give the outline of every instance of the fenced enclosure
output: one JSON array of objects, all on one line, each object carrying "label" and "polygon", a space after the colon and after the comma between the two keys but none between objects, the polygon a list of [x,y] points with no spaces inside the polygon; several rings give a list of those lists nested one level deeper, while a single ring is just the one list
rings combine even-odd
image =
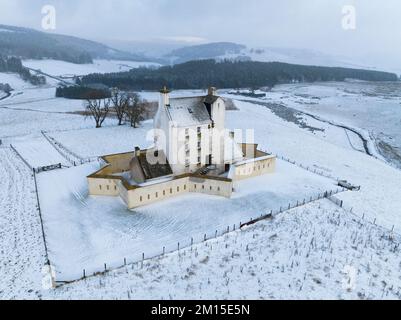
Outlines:
[{"label": "fenced enclosure", "polygon": [[152,254],[147,254],[145,249],[141,252],[137,252],[129,257],[121,257],[120,261],[111,263],[105,262],[97,267],[93,268],[83,268],[82,271],[81,277],[73,279],[56,279],[56,284],[61,285],[101,274],[130,265],[133,268],[141,268],[145,261],[164,256],[169,253],[178,252],[183,249],[190,248],[194,245],[213,239],[220,237],[263,220],[270,219],[279,214],[286,211],[303,206],[309,203],[324,199],[348,190],[344,188],[336,188],[338,189],[329,190],[310,197],[307,199],[305,198],[273,210],[265,210],[258,216],[252,218],[247,221],[239,221],[222,229],[218,229],[210,232],[195,235],[183,241],[178,242],[174,245],[169,246],[161,244],[159,252],[152,252]]},{"label": "fenced enclosure", "polygon": [[96,161],[97,161],[98,157],[92,157],[86,158],[82,157],[66,147],[61,143],[52,137],[48,135],[47,135],[45,131],[41,131],[42,134],[47,141],[59,152],[61,156],[67,160],[71,165],[75,166]]}]

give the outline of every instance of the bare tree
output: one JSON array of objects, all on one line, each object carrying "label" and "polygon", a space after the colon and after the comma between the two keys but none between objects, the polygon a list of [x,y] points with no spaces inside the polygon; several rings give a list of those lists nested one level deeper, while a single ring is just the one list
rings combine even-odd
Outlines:
[{"label": "bare tree", "polygon": [[118,125],[122,125],[123,120],[126,113],[127,100],[127,96],[117,89],[113,89],[111,95],[111,101],[113,105],[113,108],[116,114],[118,121]]},{"label": "bare tree", "polygon": [[89,115],[94,118],[94,119],[96,123],[96,128],[100,128],[102,125],[108,114],[110,110],[110,99],[87,99],[86,104],[86,110]]},{"label": "bare tree", "polygon": [[132,127],[137,128],[140,122],[140,121],[144,120],[145,108],[144,101],[142,101],[137,93],[133,93],[128,96],[126,102],[125,112],[128,119]]}]

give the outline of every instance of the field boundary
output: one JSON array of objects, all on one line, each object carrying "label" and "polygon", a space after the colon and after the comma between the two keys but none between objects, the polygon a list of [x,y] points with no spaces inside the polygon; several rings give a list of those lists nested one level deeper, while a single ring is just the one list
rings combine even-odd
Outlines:
[{"label": "field boundary", "polygon": [[144,262],[154,259],[162,257],[166,254],[171,253],[178,252],[183,249],[189,248],[200,243],[215,239],[249,226],[261,221],[271,219],[275,216],[293,209],[298,208],[310,203],[329,198],[330,197],[343,192],[349,191],[348,189],[340,187],[334,190],[328,190],[311,197],[308,199],[305,198],[294,203],[289,202],[288,206],[278,208],[280,209],[264,211],[268,213],[263,213],[258,217],[252,218],[248,221],[234,224],[220,231],[216,230],[212,233],[205,233],[199,241],[194,241],[194,237],[191,237],[187,245],[182,245],[182,243],[178,242],[176,247],[168,250],[164,245],[160,253],[149,256],[145,256],[145,252],[142,252],[142,259],[133,261],[129,261],[124,257],[121,258],[122,264],[115,266],[111,266],[110,264],[104,263],[102,267],[90,272],[86,269],[82,269],[82,275],[80,278],[68,280],[56,280],[57,287],[60,287],[64,285],[74,283],[88,278],[95,277],[99,275],[103,275],[109,272],[117,270],[127,266],[128,265],[132,266],[139,265],[142,269]]}]

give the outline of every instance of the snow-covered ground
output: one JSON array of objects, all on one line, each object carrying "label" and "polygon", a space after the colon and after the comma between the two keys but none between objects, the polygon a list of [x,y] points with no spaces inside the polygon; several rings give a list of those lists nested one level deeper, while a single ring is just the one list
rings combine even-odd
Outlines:
[{"label": "snow-covered ground", "polygon": [[161,65],[150,62],[137,62],[133,61],[111,60],[94,60],[93,64],[76,64],[63,61],[45,59],[43,60],[24,60],[23,65],[29,68],[42,71],[53,76],[69,77],[86,75],[92,73],[107,73],[127,71],[134,68],[143,67],[156,67]]},{"label": "snow-covered ground", "polygon": [[10,148],[0,148],[0,173],[1,177],[0,190],[0,271],[1,278],[0,283],[0,299],[36,299],[41,295],[42,267],[46,261],[40,221],[38,213],[33,179],[30,169],[14,154]]},{"label": "snow-covered ground", "polygon": [[228,112],[226,121],[231,128],[242,128],[247,127],[255,129],[255,139],[261,147],[315,169],[336,177],[347,180],[352,183],[361,186],[361,191],[340,195],[348,205],[361,215],[365,214],[373,219],[377,218],[382,224],[390,228],[395,225],[396,229],[401,233],[401,215],[400,208],[401,190],[400,186],[401,176],[401,171],[394,168],[382,161],[371,157],[363,153],[356,151],[349,147],[345,148],[298,127],[294,124],[280,120],[266,107],[244,102],[236,102],[237,107],[240,107],[240,111]]},{"label": "snow-covered ground", "polygon": [[270,221],[265,221],[244,229],[161,258],[145,261],[143,267],[139,264],[127,266],[102,276],[93,277],[45,293],[45,299],[149,299],[347,299],[401,299],[401,288],[399,254],[400,236],[395,237],[391,242],[388,232],[364,221],[360,222],[350,214],[337,207],[326,199],[279,215]]},{"label": "snow-covered ground", "polygon": [[292,205],[323,193],[337,188],[333,181],[306,171],[286,162],[278,161],[276,173],[239,182],[231,199],[197,194],[191,194],[128,211],[120,198],[89,197],[86,176],[99,168],[95,165],[91,164],[74,168],[43,173],[38,176],[40,200],[51,261],[57,273],[57,281],[69,281],[81,277],[85,268],[88,274],[103,270],[105,262],[109,267],[121,265],[125,257],[129,261],[139,261],[144,253],[147,257],[161,254],[163,246],[169,251],[176,249],[179,242],[182,248],[190,243],[191,236],[195,242],[201,242],[205,233],[210,237],[216,230],[220,232],[241,222],[246,222],[268,212]]},{"label": "snow-covered ground", "polygon": [[43,166],[47,166],[51,165],[60,164],[64,166],[68,166],[71,164],[42,136],[40,137],[32,137],[29,139],[24,139],[24,141],[16,142],[12,145],[18,152],[28,163],[32,168],[37,168]]},{"label": "snow-covered ground", "polygon": [[[277,86],[264,101],[226,94],[235,99],[239,111],[227,111],[227,128],[255,129],[255,140],[261,147],[328,174],[361,186],[361,190],[339,194],[347,209],[352,207],[354,215],[326,201],[320,201],[278,216],[272,222],[261,222],[250,228],[193,248],[147,262],[141,271],[137,265],[68,285],[49,292],[41,290],[41,269],[45,261],[43,244],[31,170],[6,146],[11,142],[33,167],[66,160],[41,135],[42,130],[79,156],[86,157],[131,150],[137,145],[145,147],[150,144],[145,135],[152,125],[150,120],[137,129],[116,125],[115,119],[107,120],[104,128],[95,130],[93,120],[70,112],[83,110],[82,102],[55,98],[53,85],[35,89],[15,75],[0,73],[0,82],[9,83],[15,89],[12,96],[0,101],[0,172],[2,176],[0,192],[0,236],[2,240],[0,272],[0,298],[199,298],[399,298],[399,251],[384,237],[394,225],[395,232],[401,233],[401,171],[364,153],[364,146],[357,134],[303,114],[295,115],[284,107],[271,108],[253,103],[242,102],[237,99],[283,105],[355,128],[367,138],[370,146],[383,140],[395,148],[399,147],[400,96],[397,87],[364,83],[337,83]],[[117,198],[87,198],[85,175],[96,169],[96,163],[38,174],[40,198],[46,220],[45,226],[50,258],[59,275],[82,274],[82,265],[89,272],[101,268],[103,263],[121,265],[124,257],[134,260],[144,252],[146,256],[161,252],[163,243],[168,247],[185,246],[192,236],[202,238],[205,231],[214,234],[209,219],[222,231],[230,225],[279,207],[332,187],[333,181],[310,173],[280,160],[277,173],[243,182],[231,200],[199,195],[188,195],[131,211]],[[357,269],[355,288],[348,291],[342,287],[343,271]],[[142,96],[149,100],[158,100],[157,92],[143,92]],[[69,75],[68,67],[57,66],[57,75]],[[179,91],[178,96],[205,93],[201,91]],[[157,234],[159,239],[144,244],[146,237]],[[43,71],[52,72],[53,65],[44,63]],[[352,220],[365,214],[361,224]],[[86,74],[85,65],[75,73]],[[154,229],[163,223],[166,228]],[[395,244],[401,239],[395,234]],[[378,226],[367,223],[374,220]]]},{"label": "snow-covered ground", "polygon": [[355,127],[373,137],[376,148],[386,159],[401,168],[401,83],[374,83],[354,81],[340,83],[328,83],[281,85],[276,87],[268,93],[266,101],[280,103],[290,107],[328,119],[351,127]]}]

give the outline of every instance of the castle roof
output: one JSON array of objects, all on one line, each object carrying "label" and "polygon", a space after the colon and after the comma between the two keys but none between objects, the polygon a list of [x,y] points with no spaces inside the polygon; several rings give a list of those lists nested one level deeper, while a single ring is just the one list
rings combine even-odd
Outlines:
[{"label": "castle roof", "polygon": [[167,108],[171,121],[175,122],[179,126],[191,126],[196,125],[207,124],[211,123],[211,119],[208,111],[204,102],[205,97],[201,96],[201,97],[172,98],[170,100],[170,104]]}]

